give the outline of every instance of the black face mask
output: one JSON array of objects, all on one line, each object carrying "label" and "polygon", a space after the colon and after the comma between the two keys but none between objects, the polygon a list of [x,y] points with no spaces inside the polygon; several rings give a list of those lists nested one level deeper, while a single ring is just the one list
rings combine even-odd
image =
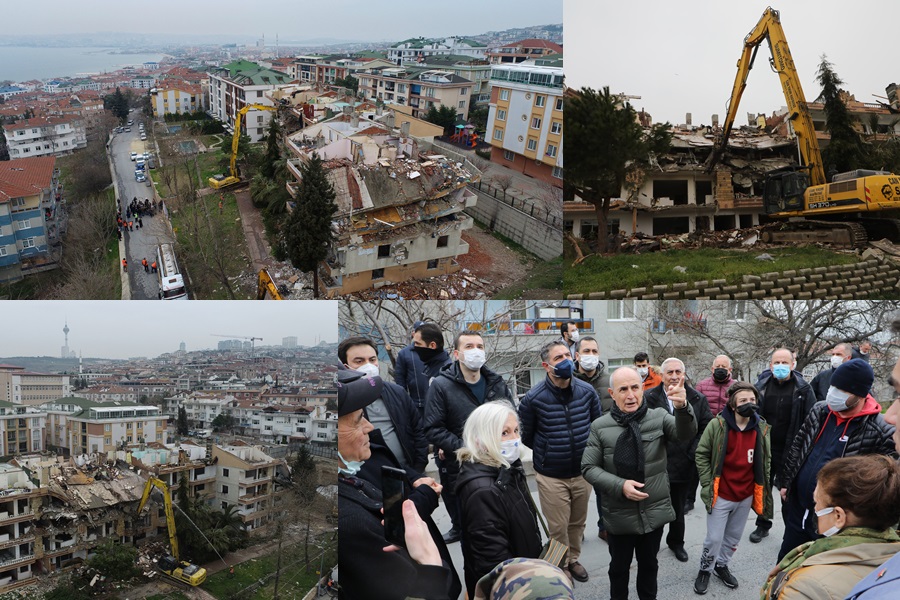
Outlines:
[{"label": "black face mask", "polygon": [[414,346],[413,349],[417,354],[423,362],[427,362],[442,352],[442,349],[422,347]]},{"label": "black face mask", "polygon": [[741,405],[736,408],[736,412],[741,416],[747,418],[751,417],[758,409],[757,404],[753,403],[746,403]]},{"label": "black face mask", "polygon": [[713,372],[713,377],[715,381],[722,382],[726,381],[729,377],[729,373],[727,369],[721,368],[716,368]]}]

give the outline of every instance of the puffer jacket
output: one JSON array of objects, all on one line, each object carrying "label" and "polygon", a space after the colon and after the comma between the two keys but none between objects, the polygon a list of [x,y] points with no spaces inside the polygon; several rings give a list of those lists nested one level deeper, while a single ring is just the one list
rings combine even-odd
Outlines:
[{"label": "puffer jacket", "polygon": [[474,588],[478,580],[503,561],[514,557],[538,558],[542,550],[541,536],[536,515],[528,498],[529,491],[522,463],[518,460],[508,468],[493,467],[478,463],[465,462],[461,465],[455,491],[460,503],[462,518],[463,555],[466,587],[470,598],[474,598]]},{"label": "puffer jacket", "polygon": [[834,368],[827,368],[815,375],[810,384],[818,402],[825,401],[830,383],[831,378],[835,370]]},{"label": "puffer jacket", "polygon": [[[844,447],[843,457],[870,454],[897,455],[893,439],[894,427],[888,424],[880,413],[880,406],[872,396],[867,396],[864,413],[854,418],[858,422]],[[775,480],[776,487],[788,489],[788,495],[798,473],[809,455],[812,447],[827,418],[835,419],[835,415],[824,401],[814,405],[795,438],[786,456],[781,478]]]},{"label": "puffer jacket", "polygon": [[696,435],[697,424],[692,407],[689,403],[684,409],[677,409],[673,416],[663,409],[650,408],[640,423],[640,429],[645,459],[645,470],[644,487],[640,490],[650,495],[642,501],[633,501],[624,497],[623,490],[625,480],[617,475],[614,459],[615,445],[625,429],[616,422],[611,415],[605,415],[591,425],[590,437],[582,458],[582,472],[587,481],[602,492],[602,515],[605,528],[610,533],[623,535],[632,534],[641,535],[656,530],[675,519],[675,513],[671,503],[669,483],[666,466],[666,441],[675,439],[687,441]]},{"label": "puffer jacket", "polygon": [[[705,397],[689,385],[685,385],[686,398],[692,407],[697,423],[697,433],[690,441],[669,440],[667,444],[668,463],[668,474],[671,482],[691,482],[691,474],[695,468],[695,452],[701,436],[707,425],[714,418]],[[650,408],[661,408],[668,413],[668,402],[665,391],[665,384],[662,383],[657,387],[644,391],[644,401],[648,403]]]},{"label": "puffer jacket", "polygon": [[700,393],[704,395],[709,405],[711,412],[714,416],[720,414],[725,407],[728,399],[727,391],[732,384],[736,381],[729,375],[728,379],[722,383],[717,382],[712,376],[698,382],[695,389]]},{"label": "puffer jacket", "polygon": [[571,397],[553,384],[548,376],[529,391],[523,398],[518,409],[522,443],[533,450],[533,470],[545,476],[557,478],[571,478],[581,475],[582,454],[588,439],[592,422],[602,415],[598,397],[592,386],[576,378],[570,380]]},{"label": "puffer jacket", "polygon": [[406,389],[418,408],[424,408],[428,388],[432,379],[438,375],[441,369],[452,361],[447,352],[443,350],[427,362],[423,362],[414,349],[413,343],[401,349],[398,354],[396,364],[394,368],[394,379],[397,384]]},{"label": "puffer jacket", "polygon": [[[863,528],[848,528],[829,538],[822,538],[802,545],[791,551],[779,565],[783,570],[770,579],[761,592],[760,600],[783,600],[836,599],[845,598],[857,584],[900,550],[900,539],[894,531],[878,532]],[[840,545],[846,536],[855,536],[860,542],[822,551],[830,545]],[[783,567],[793,556],[795,565],[800,561],[799,566]]]},{"label": "puffer jacket", "polygon": [[[445,464],[453,482],[460,466],[455,459],[455,452],[464,445],[461,438],[465,421],[474,409],[481,405],[469,389],[460,370],[457,362],[452,362],[441,369],[439,375],[432,380],[427,393],[424,428],[426,440],[443,451],[449,460]],[[485,402],[501,400],[512,402],[512,396],[503,378],[483,365],[480,372],[485,381]]]},{"label": "puffer jacket", "polygon": [[601,360],[592,377],[586,374],[581,372],[576,368],[573,376],[591,385],[597,393],[600,399],[601,409],[604,414],[610,411],[614,402],[609,392],[609,386],[610,374],[606,369],[605,365]]},{"label": "puffer jacket", "polygon": [[[729,434],[736,426],[733,411],[728,407],[709,423],[701,437],[696,453],[696,461],[701,489],[701,498],[709,514],[717,501],[719,485],[725,461]],[[773,515],[773,502],[771,487],[767,485],[770,475],[771,448],[769,435],[771,427],[757,415],[753,415],[748,428],[755,429],[757,433],[754,451],[754,489],[751,507],[759,515],[770,521]]]},{"label": "puffer jacket", "polygon": [[406,463],[419,472],[424,472],[428,461],[428,443],[425,437],[420,416],[406,390],[396,384],[385,381],[382,393],[382,399],[394,425],[404,451]]}]

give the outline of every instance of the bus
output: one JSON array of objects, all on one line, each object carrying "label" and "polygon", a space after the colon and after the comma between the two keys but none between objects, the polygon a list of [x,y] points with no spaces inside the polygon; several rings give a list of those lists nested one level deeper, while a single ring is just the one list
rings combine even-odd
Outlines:
[{"label": "bus", "polygon": [[159,288],[159,298],[165,300],[187,300],[188,298],[182,275],[179,270],[172,244],[169,243],[159,244],[157,251],[157,263],[158,267],[157,271]]}]

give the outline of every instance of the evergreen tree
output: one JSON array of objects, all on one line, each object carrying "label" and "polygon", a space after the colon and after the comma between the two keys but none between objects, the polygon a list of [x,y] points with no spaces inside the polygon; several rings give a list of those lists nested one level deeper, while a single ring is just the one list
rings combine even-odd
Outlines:
[{"label": "evergreen tree", "polygon": [[189,487],[187,477],[185,472],[182,472],[179,478],[179,488],[176,494],[177,498],[176,499],[178,507],[183,511],[187,513],[191,510],[191,505],[189,493]]},{"label": "evergreen tree", "polygon": [[264,178],[273,179],[275,176],[277,165],[280,159],[280,150],[278,144],[280,129],[276,118],[271,118],[266,140],[266,150],[259,167],[259,171]]},{"label": "evergreen tree", "polygon": [[295,268],[313,272],[314,297],[318,299],[318,264],[326,258],[333,239],[331,227],[334,215],[337,210],[334,190],[327,178],[325,170],[317,153],[313,153],[312,157],[300,169],[302,178],[299,188],[294,209],[280,239],[284,254],[288,257]]},{"label": "evergreen tree", "polygon": [[188,424],[186,410],[183,406],[178,408],[178,415],[176,425],[176,432],[180,435],[188,435]]},{"label": "evergreen tree", "polygon": [[826,173],[848,171],[862,167],[864,151],[859,134],[854,127],[855,119],[850,113],[845,103],[840,86],[844,83],[836,73],[825,55],[822,55],[817,74],[817,80],[823,88],[817,101],[823,103],[826,116],[825,127],[830,136],[828,146],[823,149],[823,167]]}]

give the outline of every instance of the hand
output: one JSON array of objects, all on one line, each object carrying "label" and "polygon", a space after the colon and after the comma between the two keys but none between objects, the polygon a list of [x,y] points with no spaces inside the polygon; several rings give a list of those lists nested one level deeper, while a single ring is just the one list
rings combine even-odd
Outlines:
[{"label": "hand", "polygon": [[666,392],[669,399],[672,403],[674,407],[679,409],[684,408],[687,404],[685,387],[684,386],[684,380],[680,378],[679,383],[668,386]]},{"label": "hand", "polygon": [[780,491],[780,495],[783,502],[786,501],[787,489],[788,488],[781,488]]},{"label": "hand", "polygon": [[623,494],[627,499],[635,501],[645,500],[650,495],[639,490],[646,484],[631,480],[626,480],[623,486]]},{"label": "hand", "polygon": [[771,579],[777,575],[781,570],[779,566],[777,564],[769,573],[767,577],[767,581]]},{"label": "hand", "polygon": [[413,482],[413,487],[417,487],[421,485],[426,485],[434,490],[438,494],[440,494],[442,490],[442,485],[437,483],[433,478],[427,477],[423,477],[418,479]]},{"label": "hand", "polygon": [[445,460],[445,456],[444,453],[442,449],[439,449],[438,452],[438,456],[440,460]]},{"label": "hand", "polygon": [[[411,558],[420,564],[425,565],[442,566],[442,560],[438,549],[428,529],[427,525],[421,518],[416,510],[415,506],[411,500],[405,500],[402,505],[402,510],[405,527],[405,538],[408,552]],[[400,550],[399,546],[392,545],[382,548],[387,552]]]}]

